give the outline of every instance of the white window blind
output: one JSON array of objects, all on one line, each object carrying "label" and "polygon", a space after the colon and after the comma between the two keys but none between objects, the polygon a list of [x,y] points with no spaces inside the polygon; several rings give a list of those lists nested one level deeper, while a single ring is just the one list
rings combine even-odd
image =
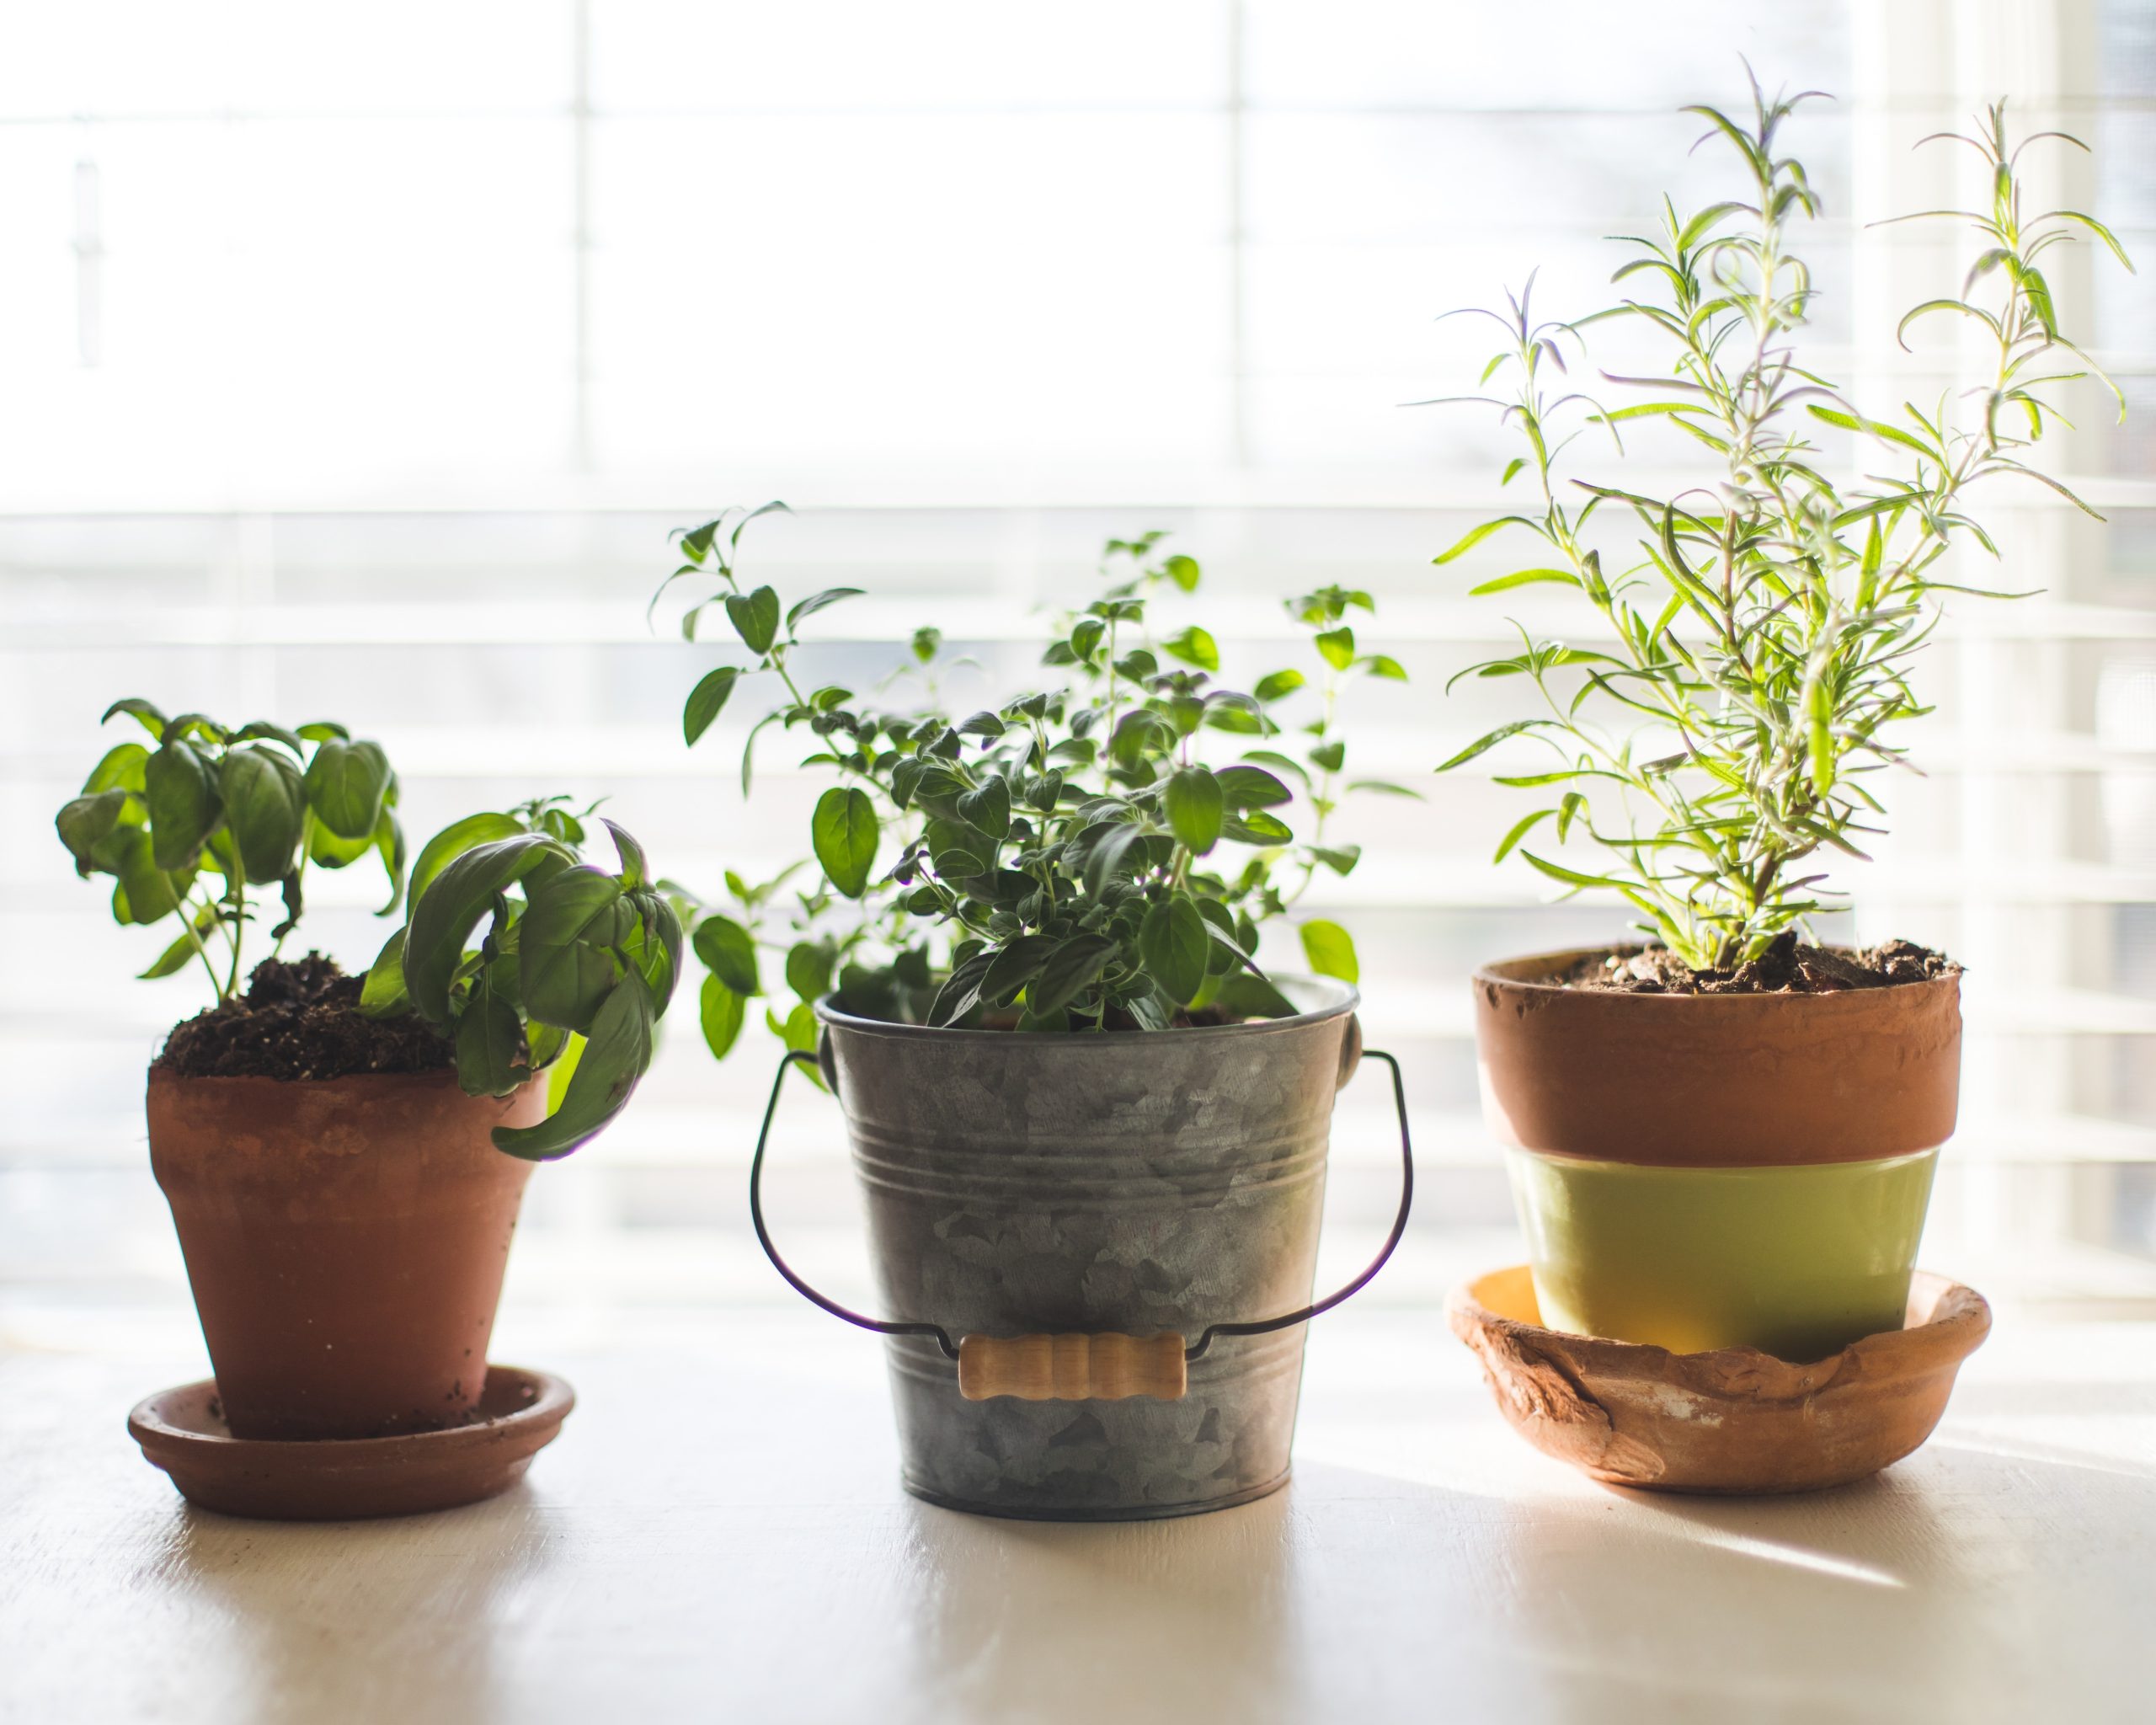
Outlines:
[{"label": "white window blind", "polygon": [[[816,619],[816,674],[866,687],[924,622],[979,660],[983,697],[1031,676],[1042,613],[1090,592],[1101,540],[1157,526],[1207,565],[1198,612],[1248,677],[1291,645],[1278,598],[1334,579],[1379,596],[1369,640],[1414,677],[1359,691],[1351,718],[1360,768],[1428,787],[1427,803],[1371,799],[1345,820],[1367,857],[1323,902],[1360,940],[1369,1038],[1406,1060],[1424,1173],[1412,1251],[1379,1287],[1404,1300],[1516,1252],[1501,1167],[1476,1119],[1464,975],[1476,960],[1612,937],[1625,918],[1486,862],[1513,794],[1428,770],[1503,711],[1447,675],[1503,638],[1505,608],[1462,596],[1496,564],[1428,565],[1496,497],[1496,425],[1397,404],[1461,387],[1480,366],[1470,331],[1434,316],[1539,276],[1552,311],[1599,304],[1619,234],[1727,183],[1679,104],[1739,98],[1742,52],[1768,82],[1835,91],[1794,133],[1828,201],[1809,247],[1825,287],[1815,357],[1886,404],[1936,388],[1945,350],[1893,344],[1898,310],[1956,279],[1932,238],[1865,222],[1952,198],[1959,167],[1908,147],[2005,91],[2023,122],[2078,131],[2097,149],[2057,182],[2156,264],[2156,24],[2140,3],[1358,5],[722,5],[375,7],[360,24],[272,6],[55,8],[18,21],[0,75],[0,1268],[9,1324],[55,1326],[86,1300],[172,1310],[179,1261],[142,1154],[141,1071],[163,1028],[200,1003],[189,979],[132,984],[157,938],[109,927],[101,892],[73,879],[48,822],[97,752],[96,715],[120,693],[237,717],[337,715],[389,746],[415,837],[459,813],[551,789],[600,794],[669,873],[707,892],[793,852],[814,790],[774,746],[745,811],[733,778],[749,696],[691,755],[680,745],[680,700],[719,654],[645,628],[666,531],[725,503],[786,496],[799,515],[751,529],[752,566],[785,592],[857,585],[870,595]],[[2111,520],[2100,527],[2034,489],[1993,499],[2012,578],[2042,599],[1958,611],[1924,673],[1939,707],[1840,936],[1919,937],[1969,963],[1965,1127],[1943,1163],[1927,1257],[2009,1297],[2156,1311],[2156,321],[2145,282],[2075,255],[2053,283],[2138,410],[2124,433],[2089,398],[2057,466]],[[772,1053],[757,1039],[715,1068],[683,1015],[634,1111],[602,1141],[535,1182],[513,1287],[561,1305],[776,1297],[744,1220],[741,1183]],[[774,1214],[803,1263],[866,1292],[836,1110],[805,1090],[791,1097],[776,1151]],[[1352,1268],[1390,1214],[1390,1130],[1375,1086],[1342,1103],[1328,1261]],[[354,968],[380,941],[360,886],[323,882],[309,928]]]}]

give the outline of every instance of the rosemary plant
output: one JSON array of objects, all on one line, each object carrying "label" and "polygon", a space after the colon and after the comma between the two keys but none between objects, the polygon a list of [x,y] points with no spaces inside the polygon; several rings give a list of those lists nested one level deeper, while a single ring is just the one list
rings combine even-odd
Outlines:
[{"label": "rosemary plant", "polygon": [[[1884,809],[1865,780],[1905,756],[1893,728],[1925,713],[1911,676],[1949,591],[2013,596],[1942,580],[1941,559],[1963,539],[1999,553],[1967,503],[1973,489],[2002,476],[2034,479],[2088,508],[2024,457],[2057,421],[2057,387],[2100,371],[2061,330],[2041,259],[2079,230],[2132,267],[2110,230],[2076,210],[2029,213],[2019,164],[2025,150],[2056,131],[2011,140],[2001,102],[1975,133],[1925,139],[1974,149],[1985,162],[1988,206],[1898,218],[1961,221],[1979,243],[1960,293],[1918,304],[1897,331],[1942,314],[1983,331],[1990,358],[1974,387],[1886,419],[1861,412],[1843,387],[1801,363],[1796,349],[1817,291],[1798,244],[1821,200],[1780,134],[1804,96],[1768,100],[1754,79],[1749,120],[1693,107],[1742,163],[1744,193],[1684,216],[1665,199],[1663,224],[1614,275],[1636,296],[1572,323],[1537,319],[1529,286],[1491,317],[1506,334],[1481,380],[1508,379],[1509,393],[1449,398],[1495,405],[1526,445],[1501,483],[1527,476],[1535,502],[1481,524],[1434,560],[1447,564],[1501,531],[1524,531],[1539,542],[1534,564],[1480,583],[1476,595],[1546,584],[1577,590],[1602,621],[1603,639],[1585,646],[1520,630],[1521,651],[1467,668],[1460,676],[1527,678],[1541,709],[1483,734],[1438,769],[1452,770],[1515,736],[1549,745],[1549,766],[1497,779],[1540,794],[1497,846],[1567,888],[1614,889],[1643,915],[1642,928],[1695,969],[1726,968],[1758,956],[1782,932],[1842,896],[1827,883],[1827,852],[1858,858]],[[1712,454],[1712,478],[1655,495],[1579,473],[1569,448],[1588,426],[1603,428],[1621,456],[1621,425],[1652,418],[1677,427]],[[1603,376],[1647,398],[1608,408],[1569,382],[1565,348],[1584,350],[1586,325],[1616,318],[1644,327],[1669,355],[1662,376]],[[1839,482],[1813,438],[1822,427],[1850,435],[1888,471]],[[1598,869],[1574,869],[1529,846],[1545,822],[1561,842],[1577,826],[1604,852]],[[1636,538],[1621,554],[1589,535],[1592,519],[1605,508],[1630,515]]]}]

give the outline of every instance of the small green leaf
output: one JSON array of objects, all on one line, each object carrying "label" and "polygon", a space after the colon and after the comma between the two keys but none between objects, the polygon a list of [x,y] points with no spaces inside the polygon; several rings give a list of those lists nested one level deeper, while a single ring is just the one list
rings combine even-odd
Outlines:
[{"label": "small green leaf", "polygon": [[1552,568],[1532,568],[1520,570],[1481,583],[1469,590],[1469,596],[1479,596],[1537,584],[1556,584],[1577,588],[1581,586],[1579,577],[1572,572]]},{"label": "small green leaf", "polygon": [[179,869],[190,866],[220,814],[219,797],[209,761],[189,743],[173,737],[147,759],[143,767],[144,799],[151,825],[155,859],[161,868]]},{"label": "small green leaf", "polygon": [[1274,846],[1292,842],[1294,834],[1285,824],[1262,810],[1252,809],[1224,821],[1222,836],[1237,842],[1267,846]]},{"label": "small green leaf", "polygon": [[147,969],[139,974],[138,980],[158,980],[179,972],[194,961],[203,950],[200,937],[215,928],[216,918],[215,911],[205,910],[196,916],[190,932],[184,932]]},{"label": "small green leaf", "polygon": [[734,993],[746,997],[762,992],[755,942],[747,927],[723,916],[716,913],[705,916],[696,925],[691,942],[695,951],[709,972]]},{"label": "small green leaf", "polygon": [[639,973],[629,969],[600,1007],[585,1045],[555,1112],[536,1126],[527,1129],[495,1128],[492,1136],[498,1149],[531,1160],[552,1160],[568,1155],[600,1130],[624,1108],[651,1060],[655,1011],[650,991]]},{"label": "small green leaf", "polygon": [[1086,830],[1091,837],[1084,854],[1081,878],[1087,894],[1096,898],[1102,896],[1111,880],[1118,875],[1134,848],[1140,844],[1144,836],[1136,825],[1127,823],[1118,823]]},{"label": "small green leaf", "polygon": [[561,863],[572,860],[568,851],[544,835],[522,833],[476,846],[451,859],[421,892],[415,892],[403,954],[404,979],[415,1009],[439,1029],[451,1023],[450,986],[464,958],[466,943],[481,916],[494,905],[499,895],[545,859]]},{"label": "small green leaf", "polygon": [[1011,797],[1009,782],[1000,776],[989,778],[977,788],[958,796],[956,807],[963,819],[989,837],[1001,839],[1008,833],[1011,823]]},{"label": "small green leaf", "polygon": [[97,847],[118,828],[131,793],[117,788],[76,798],[62,807],[55,820],[58,834],[75,859],[77,873],[86,878],[95,870],[115,872],[96,857]]},{"label": "small green leaf", "polygon": [[1336,670],[1346,670],[1354,658],[1355,639],[1352,628],[1344,626],[1317,634],[1314,641],[1321,656]]},{"label": "small green leaf", "polygon": [[1066,1006],[1096,981],[1118,949],[1118,942],[1099,934],[1080,934],[1064,942],[1044,960],[1038,975],[1028,988],[1027,1003],[1035,1016],[1046,1016]]},{"label": "small green leaf", "polygon": [[162,740],[168,722],[163,713],[154,704],[138,697],[127,697],[113,702],[104,713],[99,724],[107,723],[116,713],[125,713],[134,718],[154,740]]},{"label": "small green leaf", "polygon": [[1177,893],[1153,905],[1144,918],[1137,940],[1147,974],[1176,1001],[1187,1005],[1203,986],[1212,942],[1205,921],[1187,894]]},{"label": "small green leaf", "polygon": [[590,1034],[596,1013],[614,988],[619,967],[611,951],[623,937],[615,911],[623,892],[622,882],[588,864],[561,869],[526,888],[527,905],[517,927],[521,1001],[533,1019]]},{"label": "small green leaf", "polygon": [[747,997],[728,985],[716,971],[704,979],[700,996],[700,1025],[705,1041],[715,1058],[723,1060],[737,1042],[745,1022]]},{"label": "small green leaf", "polygon": [[404,982],[403,959],[408,931],[401,927],[390,935],[363,980],[359,1011],[366,1017],[382,1018],[394,1017],[409,1011],[412,1004]]},{"label": "small green leaf", "polygon": [[1164,811],[1176,837],[1195,855],[1209,854],[1221,836],[1225,800],[1224,788],[1213,772],[1200,765],[1180,769],[1170,777],[1162,792]]},{"label": "small green leaf", "polygon": [[859,899],[864,892],[878,847],[878,825],[873,804],[865,792],[855,787],[833,787],[821,796],[812,815],[811,830],[813,850],[834,888],[846,898]]},{"label": "small green leaf", "polygon": [[848,587],[824,590],[798,602],[786,613],[786,625],[789,634],[794,632],[798,623],[805,618],[846,599],[861,595],[864,590]]},{"label": "small green leaf", "polygon": [[1162,566],[1162,570],[1178,589],[1185,593],[1194,592],[1199,585],[1201,577],[1200,566],[1197,561],[1187,555],[1178,553],[1169,556]]},{"label": "small green leaf", "polygon": [[1209,672],[1218,672],[1220,662],[1217,644],[1210,633],[1197,625],[1193,625],[1161,643],[1162,649],[1177,660]]},{"label": "small green leaf", "polygon": [[737,667],[725,666],[712,670],[698,681],[684,705],[683,729],[686,743],[692,746],[709,728],[725,705],[741,672]]},{"label": "small green leaf", "polygon": [[1492,862],[1502,862],[1518,844],[1543,820],[1550,817],[1555,810],[1545,808],[1531,812],[1515,823],[1502,840],[1492,857]]},{"label": "small green leaf", "polygon": [[1359,968],[1353,940],[1347,930],[1337,922],[1315,919],[1301,926],[1299,934],[1305,958],[1312,970],[1318,975],[1333,977],[1353,985],[1359,980]]},{"label": "small green leaf", "polygon": [[1305,686],[1305,679],[1300,671],[1290,668],[1269,674],[1260,679],[1252,690],[1253,697],[1261,702],[1269,702],[1283,698]]},{"label": "small green leaf", "polygon": [[1517,516],[1506,516],[1486,521],[1476,526],[1446,551],[1433,558],[1433,564],[1442,565],[1453,562],[1504,527],[1515,525],[1532,527],[1536,524]]},{"label": "small green leaf", "polygon": [[1227,808],[1237,810],[1275,807],[1292,801],[1293,792],[1280,778],[1259,766],[1240,763],[1219,769],[1213,774]]},{"label": "small green leaf", "polygon": [[484,966],[478,975],[457,1023],[455,1038],[456,1064],[458,1084],[469,1095],[508,1096],[530,1079],[530,1070],[516,1060],[522,1045],[521,1025],[516,1007],[503,992],[515,961],[502,957]]},{"label": "small green leaf", "polygon": [[155,923],[179,907],[179,890],[173,875],[156,867],[149,835],[139,827],[122,825],[115,830],[99,847],[99,854],[119,879],[113,899],[115,920],[146,926]]},{"label": "small green leaf", "polygon": [[979,985],[980,999],[993,1006],[1004,1006],[1032,981],[1043,962],[1058,943],[1053,937],[1031,934],[1021,936],[992,954]]},{"label": "small green leaf", "polygon": [[217,789],[223,804],[226,822],[237,844],[240,860],[249,880],[264,883],[282,879],[292,867],[302,826],[304,792],[297,764],[259,744],[231,750],[223,758]]},{"label": "small green leaf", "polygon": [[1549,725],[1552,721],[1543,719],[1528,719],[1503,724],[1486,734],[1451,757],[1435,770],[1439,772],[1447,772],[1478,756],[1499,743],[1513,736]]},{"label": "small green leaf", "polygon": [[146,790],[146,766],[150,753],[141,744],[129,742],[115,745],[99,761],[83,785],[83,794],[89,795],[115,788],[142,793]]},{"label": "small green leaf", "polygon": [[320,743],[302,780],[307,802],[319,820],[338,836],[352,840],[371,839],[381,814],[391,779],[388,760],[379,745],[368,741],[350,742],[333,737]]},{"label": "small green leaf", "polygon": [[775,642],[780,622],[780,602],[775,591],[769,585],[759,587],[749,595],[728,595],[724,600],[726,611],[737,633],[750,650],[760,655],[767,653]]},{"label": "small green leaf", "polygon": [[787,953],[784,968],[787,985],[803,1001],[814,1002],[830,992],[834,960],[830,948],[819,943],[797,942]]},{"label": "small green leaf", "polygon": [[415,905],[438,873],[451,861],[479,845],[524,834],[526,830],[515,819],[505,814],[482,813],[465,817],[440,831],[424,846],[412,867],[407,889],[410,900]]},{"label": "small green leaf", "polygon": [[645,885],[648,873],[647,860],[642,846],[631,834],[611,819],[602,816],[601,820],[613,841],[620,863],[620,879],[624,889],[632,889]]}]

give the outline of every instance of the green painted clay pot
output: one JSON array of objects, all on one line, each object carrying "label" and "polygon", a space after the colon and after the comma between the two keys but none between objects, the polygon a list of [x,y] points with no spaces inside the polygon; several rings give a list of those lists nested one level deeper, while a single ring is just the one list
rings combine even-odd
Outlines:
[{"label": "green painted clay pot", "polygon": [[1574,1333],[1653,1343],[1682,1354],[1748,1345],[1793,1363],[1821,1359],[1863,1337],[1901,1327],[1938,1154],[1935,1151],[1870,1162],[1769,1167],[1666,1168],[1548,1156],[1513,1149],[1508,1156],[1517,1207],[1527,1236],[1538,1303],[1545,1325]]},{"label": "green painted clay pot", "polygon": [[1958,976],[1826,995],[1647,996],[1567,989],[1550,981],[1584,955],[1568,952],[1492,966],[1474,980],[1485,1115],[1505,1144],[1543,1322],[1561,1330],[1693,1352],[1745,1345],[1796,1362],[1821,1359],[1867,1335],[1901,1327],[1940,1146],[1954,1130],[1960,1038]]}]

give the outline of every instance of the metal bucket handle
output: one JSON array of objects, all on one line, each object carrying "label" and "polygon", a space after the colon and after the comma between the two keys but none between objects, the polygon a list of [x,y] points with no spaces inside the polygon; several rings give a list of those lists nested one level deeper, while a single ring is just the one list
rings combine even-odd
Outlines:
[{"label": "metal bucket handle", "polygon": [[1394,1055],[1359,1047],[1359,1030],[1351,1017],[1342,1084],[1359,1056],[1384,1061],[1389,1068],[1401,1131],[1402,1181],[1399,1208],[1385,1242],[1370,1263],[1347,1284],[1326,1297],[1289,1313],[1263,1320],[1211,1323],[1187,1346],[1178,1333],[1139,1338],[1115,1332],[1027,1335],[1007,1338],[969,1334],[955,1344],[943,1327],[930,1322],[878,1319],[854,1311],[823,1295],[790,1268],[771,1239],[762,1210],[760,1182],[768,1141],[787,1071],[795,1065],[818,1067],[819,1055],[796,1049],[782,1055],[750,1171],[750,1215],[760,1246],[780,1275],[808,1301],[848,1323],[882,1335],[932,1338],[946,1357],[958,1363],[961,1394],[971,1401],[1006,1394],[1032,1400],[1119,1399],[1138,1394],[1177,1400],[1186,1392],[1187,1365],[1203,1357],[1217,1338],[1266,1334],[1308,1322],[1341,1304],[1369,1283],[1385,1266],[1403,1236],[1413,1201],[1413,1163],[1401,1070]]}]

